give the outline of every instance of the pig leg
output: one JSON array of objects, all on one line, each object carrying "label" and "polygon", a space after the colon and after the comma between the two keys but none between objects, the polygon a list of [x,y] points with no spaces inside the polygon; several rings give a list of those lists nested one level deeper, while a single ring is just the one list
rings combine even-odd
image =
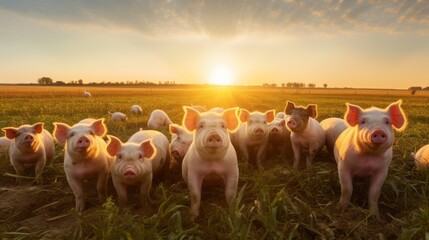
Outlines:
[{"label": "pig leg", "polygon": [[106,199],[107,197],[107,187],[108,173],[104,172],[103,172],[99,174],[97,180],[97,191],[100,199],[103,203]]},{"label": "pig leg", "polygon": [[204,176],[202,176],[198,173],[194,173],[194,171],[189,171],[188,174],[188,188],[190,192],[191,202],[191,221],[193,222],[198,217],[201,201],[201,190],[203,179]]},{"label": "pig leg", "polygon": [[263,165],[262,167],[262,163],[265,153],[266,153],[267,143],[264,143],[258,148],[257,153],[257,165],[258,169],[264,170]]},{"label": "pig leg", "polygon": [[147,201],[152,204],[154,203],[154,200],[151,199],[150,194],[150,190],[152,185],[152,181],[153,175],[152,173],[148,174],[145,174],[145,177],[142,179],[140,187],[140,198],[143,205],[147,205]]},{"label": "pig leg", "polygon": [[230,205],[232,201],[236,196],[238,181],[238,172],[233,172],[235,173],[230,173],[230,174],[224,177],[225,187],[225,195],[227,204]]},{"label": "pig leg", "polygon": [[311,169],[312,167],[312,162],[315,157],[316,154],[318,150],[311,146],[309,148],[308,154],[306,158],[306,167],[307,169]]},{"label": "pig leg", "polygon": [[25,174],[25,170],[24,165],[17,161],[11,161],[12,165],[14,168],[16,172],[16,174],[18,177],[16,179],[16,184],[18,184],[22,181],[21,180],[20,176],[23,176]]},{"label": "pig leg", "polygon": [[293,143],[292,146],[294,157],[293,168],[296,169],[298,168],[300,159],[301,157],[301,146],[298,144]]},{"label": "pig leg", "polygon": [[67,180],[75,196],[75,207],[76,211],[81,212],[84,210],[85,206],[85,201],[83,193],[83,187],[82,182],[78,179],[70,177],[67,176]]},{"label": "pig leg", "polygon": [[127,185],[122,183],[118,181],[113,180],[113,184],[117,193],[118,197],[118,202],[120,207],[125,207],[125,206],[127,202]]},{"label": "pig leg", "polygon": [[380,195],[381,189],[387,175],[387,167],[385,170],[376,173],[376,174],[372,175],[371,179],[369,192],[368,199],[369,210],[376,216],[377,220],[381,220],[378,209],[378,199]]},{"label": "pig leg", "polygon": [[344,169],[338,168],[340,184],[341,186],[341,197],[339,203],[339,209],[344,212],[347,208],[352,194],[353,189],[352,178],[351,174]]},{"label": "pig leg", "polygon": [[240,142],[239,147],[240,151],[242,154],[246,165],[250,164],[249,163],[249,155],[248,148],[246,143]]},{"label": "pig leg", "polygon": [[36,164],[35,169],[36,183],[40,184],[41,182],[41,176],[43,172],[43,170],[45,166],[45,161],[41,160],[39,160]]}]

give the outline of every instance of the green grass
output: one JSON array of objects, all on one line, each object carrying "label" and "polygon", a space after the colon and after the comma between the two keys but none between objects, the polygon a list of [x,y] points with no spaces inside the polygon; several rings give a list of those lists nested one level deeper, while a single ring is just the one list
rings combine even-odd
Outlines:
[{"label": "green grass", "polygon": [[[45,94],[34,92],[28,97],[23,93],[0,98],[0,127],[44,122],[46,130],[53,131],[53,122],[64,122],[71,125],[84,118],[91,117],[96,118],[107,117],[107,111],[122,111],[130,117],[128,123],[117,123],[106,121],[110,133],[125,141],[141,127],[145,129],[151,111],[158,108],[166,111],[174,122],[180,123],[183,116],[182,105],[203,105],[209,108],[217,106],[226,108],[238,106],[252,111],[283,110],[287,99],[299,105],[318,103],[318,120],[330,117],[342,117],[346,109],[345,101],[365,107],[375,106],[384,107],[402,97],[404,109],[410,123],[404,132],[396,134],[393,160],[379,200],[382,223],[377,222],[367,210],[367,181],[356,181],[352,198],[352,206],[344,213],[337,211],[340,189],[335,163],[324,150],[317,156],[312,172],[304,169],[296,171],[291,168],[292,158],[281,156],[267,160],[268,169],[262,172],[248,170],[239,162],[240,176],[237,198],[230,207],[225,204],[223,188],[203,189],[201,216],[195,224],[189,221],[189,209],[190,201],[186,185],[179,176],[175,176],[163,183],[154,186],[153,195],[157,202],[147,208],[141,208],[136,196],[130,198],[129,208],[119,209],[116,205],[116,194],[110,181],[108,194],[112,196],[106,203],[100,203],[92,186],[88,184],[88,209],[80,214],[73,211],[74,197],[66,181],[62,166],[64,154],[61,146],[57,145],[54,165],[45,169],[43,186],[34,185],[29,179],[24,185],[17,186],[7,154],[0,152],[0,236],[4,239],[76,238],[87,239],[370,239],[422,239],[429,234],[429,174],[417,172],[408,154],[429,143],[429,98],[422,96],[367,95],[363,94],[349,95],[282,93],[280,89],[206,89],[199,91],[189,89],[167,90],[160,89],[154,90],[112,91],[107,93],[100,89],[92,91],[93,99],[82,99],[80,91],[70,92],[65,87],[64,94]],[[139,104],[144,109],[141,116],[133,116],[128,109],[134,104]],[[159,130],[170,137],[168,130],[165,126]]]}]

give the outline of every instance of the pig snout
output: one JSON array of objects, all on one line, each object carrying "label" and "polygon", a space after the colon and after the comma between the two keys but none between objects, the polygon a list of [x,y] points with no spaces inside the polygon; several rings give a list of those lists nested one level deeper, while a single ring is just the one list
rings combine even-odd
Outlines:
[{"label": "pig snout", "polygon": [[137,174],[134,168],[129,166],[127,167],[123,170],[123,175],[126,177],[132,177],[136,175],[137,175]]},{"label": "pig snout", "polygon": [[24,137],[24,143],[30,144],[31,143],[34,141],[34,137],[32,135],[28,135]]},{"label": "pig snout", "polygon": [[290,128],[296,128],[297,126],[297,122],[295,120],[291,119],[287,121],[287,126]]},{"label": "pig snout", "polygon": [[279,134],[279,132],[280,132],[278,128],[272,128],[270,132],[272,134]]},{"label": "pig snout", "polygon": [[171,151],[171,155],[176,159],[180,159],[181,157],[181,155],[179,151],[180,150],[174,149]]},{"label": "pig snout", "polygon": [[211,133],[213,134],[210,134],[206,141],[207,148],[208,147],[213,148],[217,148],[222,146],[223,142],[223,141],[220,135],[216,133]]},{"label": "pig snout", "polygon": [[77,142],[77,145],[76,146],[80,148],[88,148],[90,145],[90,141],[87,137],[83,136],[79,138]]},{"label": "pig snout", "polygon": [[265,133],[264,129],[260,128],[256,128],[254,131],[255,135],[264,135]]},{"label": "pig snout", "polygon": [[386,142],[387,140],[387,135],[384,131],[380,130],[375,130],[371,135],[371,143],[376,144],[382,144]]}]

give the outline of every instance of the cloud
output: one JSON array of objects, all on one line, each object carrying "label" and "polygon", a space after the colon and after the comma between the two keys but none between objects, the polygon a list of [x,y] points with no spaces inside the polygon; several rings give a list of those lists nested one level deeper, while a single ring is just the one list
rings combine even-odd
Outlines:
[{"label": "cloud", "polygon": [[193,35],[220,38],[229,38],[247,34],[266,35],[285,35],[305,33],[327,34],[349,33],[373,31],[381,31],[391,33],[426,32],[429,26],[429,1],[421,0],[408,1],[404,0],[389,1],[377,0],[327,0],[323,1],[305,0],[177,0],[126,0],[122,1],[110,0],[78,0],[74,1],[60,0],[16,0],[12,1],[0,0],[0,11],[9,11],[36,20],[47,22],[80,26],[88,25],[131,30],[152,37]]}]

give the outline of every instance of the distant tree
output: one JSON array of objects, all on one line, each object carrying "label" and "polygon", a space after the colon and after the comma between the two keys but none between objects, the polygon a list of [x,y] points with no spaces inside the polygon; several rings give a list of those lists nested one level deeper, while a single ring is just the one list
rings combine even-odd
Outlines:
[{"label": "distant tree", "polygon": [[283,88],[287,85],[284,83],[282,83],[281,86]]},{"label": "distant tree", "polygon": [[288,88],[292,88],[293,87],[293,83],[289,82],[286,84],[287,89]]},{"label": "distant tree", "polygon": [[309,83],[308,86],[308,88],[314,88],[317,86],[313,83]]},{"label": "distant tree", "polygon": [[322,85],[324,86],[322,87],[327,88],[328,85],[326,83]]},{"label": "distant tree", "polygon": [[79,85],[82,85],[83,84],[83,80],[81,79],[79,79],[78,82]]},{"label": "distant tree", "polygon": [[67,84],[63,81],[57,81],[53,84],[58,85],[64,85]]},{"label": "distant tree", "polygon": [[408,89],[409,90],[422,90],[422,87],[420,86],[413,86]]},{"label": "distant tree", "polygon": [[273,83],[269,86],[274,88],[277,87],[277,84],[275,83]]},{"label": "distant tree", "polygon": [[265,87],[269,87],[271,85],[267,83],[263,83],[263,85],[261,86]]},{"label": "distant tree", "polygon": [[47,77],[42,77],[38,79],[38,83],[41,85],[49,85],[53,84],[53,80],[51,78]]}]

